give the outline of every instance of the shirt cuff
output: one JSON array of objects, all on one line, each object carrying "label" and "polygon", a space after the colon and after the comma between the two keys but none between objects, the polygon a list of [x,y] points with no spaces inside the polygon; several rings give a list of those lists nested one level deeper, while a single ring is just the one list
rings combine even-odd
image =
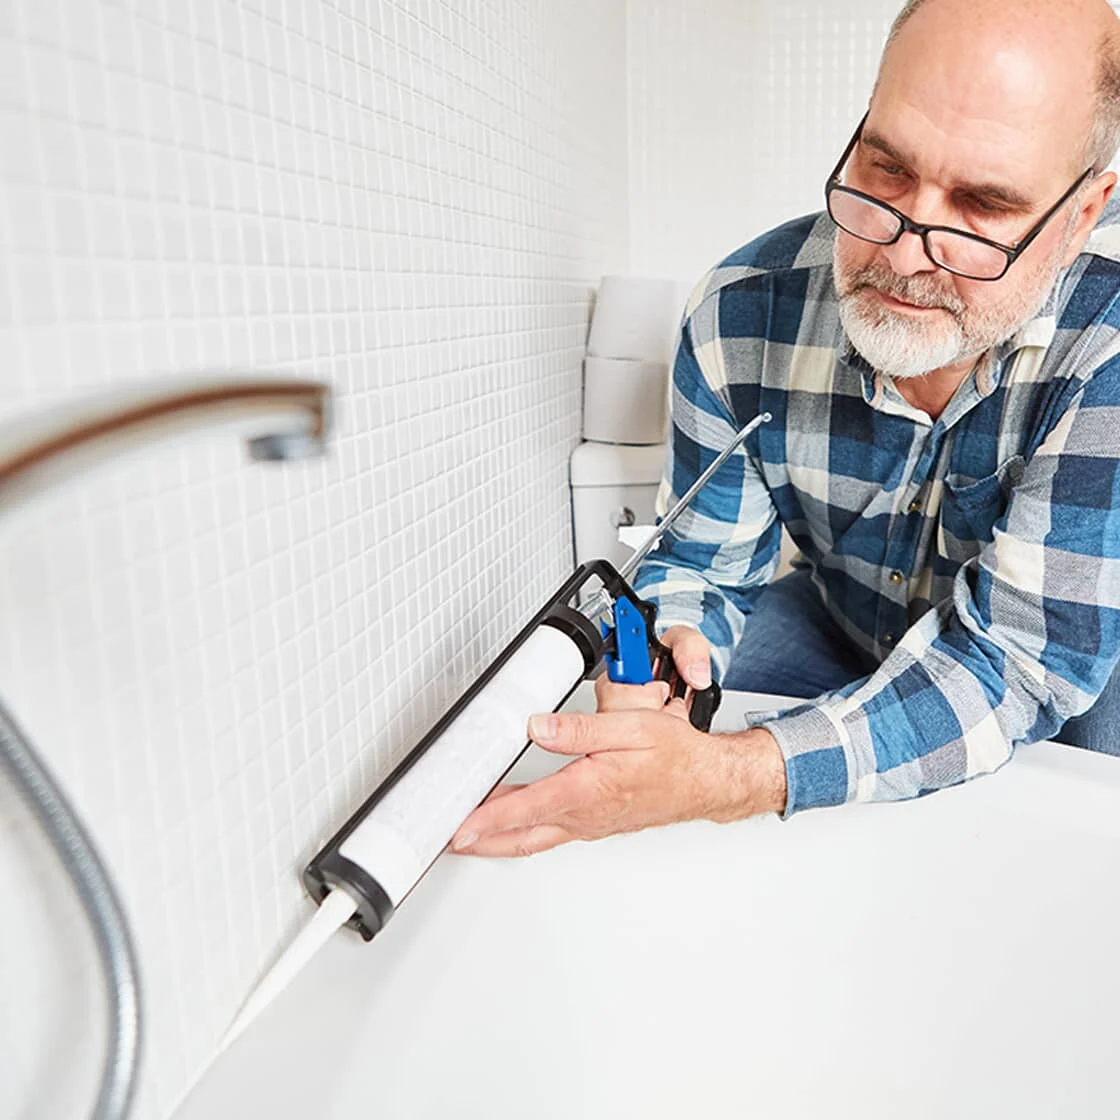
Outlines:
[{"label": "shirt cuff", "polygon": [[803,706],[785,715],[758,724],[774,735],[785,761],[787,784],[787,802],[781,819],[788,819],[795,813],[803,809],[844,804],[849,798],[848,764],[840,730],[823,708],[815,706]]}]

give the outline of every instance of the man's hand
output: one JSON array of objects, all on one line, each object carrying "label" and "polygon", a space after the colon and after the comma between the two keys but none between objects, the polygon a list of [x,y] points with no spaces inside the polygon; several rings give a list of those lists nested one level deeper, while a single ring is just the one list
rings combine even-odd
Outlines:
[{"label": "man's hand", "polygon": [[[691,688],[702,691],[711,684],[710,646],[706,637],[699,631],[687,626],[679,625],[667,630],[660,640],[671,652],[678,673]],[[639,686],[614,682],[604,673],[595,680],[595,691],[598,712],[617,711],[635,708],[659,708],[666,702],[668,685],[658,681]],[[656,676],[659,667],[655,664],[653,668]],[[670,705],[671,711],[678,705]]]},{"label": "man's hand", "polygon": [[535,716],[529,722],[530,739],[554,753],[582,756],[550,776],[525,786],[500,786],[463,824],[450,844],[453,851],[486,856],[525,856],[577,839],[588,840],[696,818],[725,822],[765,812],[782,812],[786,798],[785,764],[774,737],[760,728],[733,735],[709,735],[691,727],[683,701],[677,699],[661,709],[663,692],[654,693],[654,685],[624,687],[649,695],[652,706],[587,714],[554,714]]},{"label": "man's hand", "polygon": [[711,683],[711,664],[710,645],[707,638],[699,631],[689,626],[678,625],[670,628],[661,636],[661,642],[671,650],[677,670],[688,685],[697,690],[707,689]]}]

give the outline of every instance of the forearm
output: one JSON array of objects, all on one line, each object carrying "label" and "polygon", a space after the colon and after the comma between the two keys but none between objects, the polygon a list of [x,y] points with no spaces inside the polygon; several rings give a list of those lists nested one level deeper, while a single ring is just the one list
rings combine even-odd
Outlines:
[{"label": "forearm", "polygon": [[744,732],[715,735],[708,769],[710,800],[697,815],[719,822],[726,822],[766,813],[784,813],[787,793],[785,760],[773,735],[764,728],[753,728]]}]

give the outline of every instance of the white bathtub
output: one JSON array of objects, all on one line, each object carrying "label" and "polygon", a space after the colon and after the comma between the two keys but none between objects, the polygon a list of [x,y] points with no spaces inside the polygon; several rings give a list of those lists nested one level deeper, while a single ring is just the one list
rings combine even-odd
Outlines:
[{"label": "white bathtub", "polygon": [[[372,944],[342,931],[285,994],[212,1068],[185,1103],[176,1120],[408,1120],[608,1120],[635,1118],[1031,1118],[1120,1116],[1117,1021],[1120,1002],[1120,760],[1044,743],[1024,750],[998,775],[910,804],[853,807],[723,826],[699,823],[562,848],[522,862],[443,857]],[[722,709],[723,726],[741,726],[748,698],[731,695]],[[541,759],[525,758],[522,771],[540,773]]]}]

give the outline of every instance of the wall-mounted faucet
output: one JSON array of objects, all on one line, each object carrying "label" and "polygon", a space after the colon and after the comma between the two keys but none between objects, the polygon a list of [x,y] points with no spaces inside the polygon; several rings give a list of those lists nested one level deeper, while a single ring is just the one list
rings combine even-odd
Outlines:
[{"label": "wall-mounted faucet", "polygon": [[327,386],[307,380],[246,378],[228,379],[214,378],[187,382],[177,380],[117,390],[0,426],[0,518],[11,504],[90,467],[150,443],[200,429],[230,427],[247,438],[250,455],[257,460],[298,459],[322,453],[329,423]]},{"label": "wall-mounted faucet", "polygon": [[[232,428],[247,439],[251,457],[267,461],[302,458],[323,452],[329,421],[329,387],[317,382],[283,379],[216,379],[173,381],[113,392],[0,426],[0,521],[10,506],[123,453],[163,439],[199,429]],[[134,1095],[139,1065],[141,1008],[136,954],[117,893],[86,831],[22,731],[0,701],[0,768],[7,772],[51,842],[75,888],[91,926],[107,987],[109,1023],[105,1060],[93,1120],[120,1120],[127,1115]]]}]

